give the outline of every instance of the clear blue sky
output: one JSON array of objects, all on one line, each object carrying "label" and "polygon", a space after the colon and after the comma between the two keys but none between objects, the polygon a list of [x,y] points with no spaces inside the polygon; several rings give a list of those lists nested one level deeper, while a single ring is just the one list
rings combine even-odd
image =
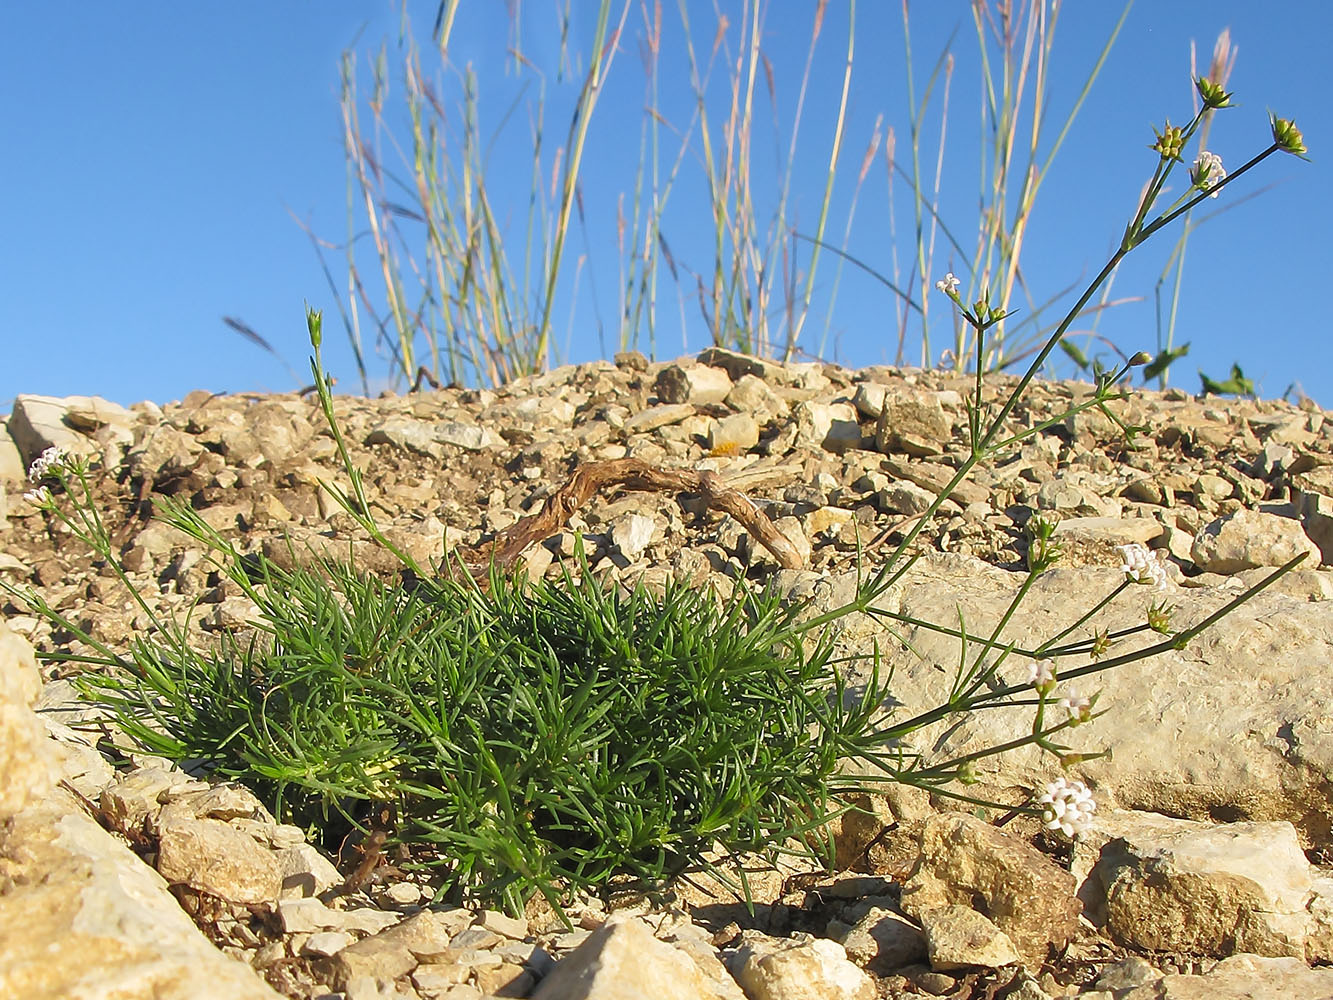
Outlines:
[{"label": "clear blue sky", "polygon": [[[305,382],[307,372],[303,301],[336,312],[326,280],[295,213],[331,242],[345,238],[347,190],[337,95],[340,53],[354,46],[364,70],[382,40],[395,60],[399,7],[376,0],[96,4],[53,1],[0,8],[0,130],[5,137],[3,231],[0,247],[0,414],[16,393],[98,394],[120,402],[179,399],[190,391],[290,390],[297,384],[285,366],[224,327],[221,316],[238,316],[271,342]],[[1326,80],[1333,5],[1323,0],[1291,2],[1139,0],[1038,199],[1023,259],[1029,282],[1043,292],[1094,274],[1109,253],[1153,164],[1151,125],[1190,115],[1189,42],[1205,64],[1219,30],[1229,26],[1239,55],[1231,83],[1241,107],[1218,116],[1210,144],[1232,169],[1268,143],[1266,110],[1296,119],[1314,162],[1275,156],[1209,207],[1272,183],[1273,189],[1211,220],[1190,243],[1177,337],[1193,348],[1172,370],[1172,384],[1198,391],[1197,368],[1222,378],[1236,360],[1265,396],[1280,396],[1294,381],[1325,406],[1333,406],[1333,349],[1322,303],[1332,262],[1328,156],[1333,144]],[[557,311],[558,361],[582,361],[616,349],[599,342],[595,327],[616,312],[615,202],[631,195],[644,95],[637,2],[592,129],[584,185],[589,237],[575,236],[569,261],[593,247],[577,290],[562,292]],[[976,41],[967,2],[933,0],[912,5],[913,40],[920,81],[953,32],[957,57],[941,213],[970,243],[977,203]],[[830,232],[840,241],[853,177],[879,112],[908,147],[900,5],[884,0],[859,3],[847,143]],[[803,130],[794,201],[801,229],[814,228],[847,34],[846,0],[831,0]],[[842,273],[825,353],[853,366],[894,360],[893,299],[875,282],[847,269]],[[478,70],[486,129],[494,129],[517,90],[502,54],[513,38],[502,3],[464,0],[450,56]],[[1074,2],[1060,13],[1052,74],[1052,115],[1062,119],[1120,11],[1120,3]],[[1109,313],[1100,329],[1128,351],[1155,348],[1152,290],[1174,235],[1121,270],[1114,294],[1148,297]],[[772,0],[762,40],[778,79],[780,114],[788,116],[810,34],[807,0]],[[524,110],[503,131],[487,169],[493,193],[514,192],[496,212],[520,236],[531,158]],[[690,159],[668,233],[677,256],[694,271],[708,272],[710,219],[701,211],[699,167]],[[885,272],[891,268],[883,169],[876,167],[861,199],[849,248]],[[663,284],[658,356],[671,357],[707,346],[696,304],[679,305],[669,278]],[[558,49],[552,3],[521,4],[521,45],[533,63],[552,69]],[[335,321],[328,330],[326,362],[348,389],[357,384],[346,340]],[[550,144],[564,140],[569,89],[551,81]],[[667,115],[689,107],[688,80],[671,73],[662,82]],[[687,1],[701,50],[713,40],[713,4]],[[432,73],[428,38],[435,0],[408,3]],[[667,2],[663,12],[675,66],[681,66],[677,5]],[[572,25],[573,48],[587,51],[591,16]],[[908,255],[906,202],[897,204],[900,259]],[[822,305],[803,343],[817,347],[826,323]],[[826,294],[835,274],[825,259],[818,294]],[[387,360],[371,357],[372,374],[386,374]],[[579,13],[595,10],[593,0],[573,0]],[[952,266],[940,250],[935,272]],[[457,86],[442,95],[456,108]]]}]

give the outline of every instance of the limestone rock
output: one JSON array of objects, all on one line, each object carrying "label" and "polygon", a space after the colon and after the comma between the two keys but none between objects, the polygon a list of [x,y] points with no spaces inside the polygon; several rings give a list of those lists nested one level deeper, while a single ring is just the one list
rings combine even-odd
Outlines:
[{"label": "limestone rock", "polygon": [[40,693],[41,683],[32,647],[26,640],[12,631],[4,620],[0,618],[0,830],[6,821],[48,794],[56,779],[56,771],[46,749],[47,739],[45,729],[30,707]]},{"label": "limestone rock", "polygon": [[[1099,796],[1111,790],[1119,807],[1205,820],[1221,814],[1241,819],[1291,821],[1305,846],[1325,842],[1333,809],[1333,792],[1326,778],[1333,770],[1333,717],[1333,675],[1310,666],[1333,661],[1333,618],[1326,605],[1263,593],[1224,618],[1182,650],[1170,649],[1082,681],[1078,687],[1102,693],[1096,707],[1115,723],[1073,734],[1076,748],[1110,752],[1106,757],[1080,763],[1072,776],[1088,781]],[[987,634],[1007,608],[1018,586],[1018,577],[962,554],[928,553],[881,599],[881,607],[939,622],[943,609],[962,608],[970,635]],[[1004,640],[1031,649],[1113,591],[1123,578],[1115,567],[1057,567],[1036,580]],[[893,691],[900,719],[946,702],[954,673],[934,666],[957,662],[957,641],[919,627],[901,627],[903,638],[921,656],[905,654],[896,666]],[[997,745],[1031,729],[1031,709],[1016,707],[977,713],[946,733],[946,725],[930,726],[912,738],[943,760]],[[978,790],[1004,796],[1012,789],[1038,790],[1052,775],[1049,759],[1032,750],[1019,750],[990,765]],[[1171,594],[1173,628],[1182,628],[1221,608],[1227,596],[1209,591],[1182,590]],[[1141,625],[1147,603],[1160,597],[1146,588],[1127,589],[1109,609],[1102,623],[1113,629]],[[883,632],[863,622],[848,622],[839,640],[844,651],[869,653]],[[850,593],[855,576],[832,579],[821,609]],[[1005,677],[1022,684],[1027,664],[1013,659]],[[852,669],[853,679],[864,676],[866,665]]]},{"label": "limestone rock", "polygon": [[171,884],[188,884],[192,888],[231,902],[247,904],[267,903],[277,899],[282,887],[283,877],[277,859],[272,852],[262,847],[249,835],[220,820],[198,819],[178,816],[163,825],[159,838],[157,870]]},{"label": "limestone rock", "polygon": [[631,513],[616,522],[611,531],[611,540],[626,560],[633,562],[639,558],[652,540],[657,526],[653,518],[643,514]]},{"label": "limestone rock", "polygon": [[1310,919],[1306,927],[1305,948],[1305,959],[1310,962],[1333,963],[1333,877],[1325,874],[1315,874],[1311,887],[1311,897],[1306,906]]},{"label": "limestone rock", "polygon": [[[113,996],[150,996],[164,1000],[274,1000],[279,996],[248,967],[224,955],[206,940],[165,889],[160,877],[83,813],[70,797],[60,793],[17,817],[0,846],[0,897],[0,995],[45,1000],[98,1000]],[[56,943],[69,960],[51,961],[52,943]]]},{"label": "limestone rock", "polygon": [[822,448],[837,454],[860,446],[862,435],[854,408],[848,403],[827,403],[808,401],[797,404],[793,411],[796,432],[795,445],[813,448]]},{"label": "limestone rock", "polygon": [[711,451],[721,454],[738,454],[747,451],[755,446],[759,439],[759,426],[755,416],[748,412],[738,412],[722,419],[712,426],[708,438],[708,445]]},{"label": "limestone rock", "polygon": [[206,784],[190,777],[180,770],[163,766],[141,767],[125,774],[102,791],[99,802],[101,815],[108,824],[133,842],[142,842],[157,826],[158,817],[169,797],[188,791],[206,789]]},{"label": "limestone rock", "polygon": [[437,459],[441,457],[443,450],[434,433],[433,427],[428,423],[418,420],[404,417],[390,417],[372,429],[365,439],[366,445],[387,444],[396,448],[413,451]]},{"label": "limestone rock", "polygon": [[864,384],[858,388],[854,403],[861,413],[875,418],[875,446],[880,453],[899,452],[919,458],[942,454],[952,435],[952,422],[944,410],[938,397],[931,394],[904,391]]},{"label": "limestone rock", "polygon": [[1252,823],[1206,824],[1143,813],[1115,813],[1098,817],[1093,837],[1076,846],[1077,866],[1089,874],[1082,891],[1094,920],[1103,922],[1114,939],[1127,946],[1148,950],[1224,956],[1239,951],[1275,957],[1304,957],[1313,874],[1289,823]]},{"label": "limestone rock", "polygon": [[785,417],[790,411],[790,404],[775,392],[768,383],[752,374],[746,374],[739,378],[725,399],[725,404],[740,413],[750,414],[757,422],[764,423],[775,418]]},{"label": "limestone rock", "polygon": [[24,462],[18,448],[8,430],[7,420],[0,428],[0,486],[17,487],[23,484],[24,490],[14,490],[20,494],[26,489],[28,467]]},{"label": "limestone rock", "polygon": [[1243,508],[1234,513],[1212,521],[1199,532],[1192,547],[1192,559],[1203,571],[1227,574],[1262,566],[1276,567],[1303,553],[1310,556],[1305,565],[1316,565],[1321,557],[1319,549],[1305,534],[1299,521]]},{"label": "limestone rock", "polygon": [[644,433],[678,423],[695,414],[695,409],[691,404],[679,403],[677,404],[662,404],[646,408],[625,421],[624,428],[628,433]]},{"label": "limestone rock", "polygon": [[343,878],[334,865],[311,844],[301,843],[296,845],[278,850],[276,860],[281,881],[280,892],[281,897],[313,897],[341,883]]},{"label": "limestone rock", "polygon": [[1099,990],[1109,991],[1126,990],[1160,980],[1164,975],[1146,960],[1138,956],[1132,955],[1103,968],[1095,983],[1095,987]]},{"label": "limestone rock", "polygon": [[1061,564],[1065,566],[1110,564],[1115,557],[1115,547],[1138,543],[1149,547],[1164,534],[1161,522],[1146,518],[1088,516],[1063,518],[1058,522],[1054,538],[1060,543],[1062,550]]},{"label": "limestone rock", "polygon": [[488,427],[456,421],[444,421],[435,426],[433,432],[434,440],[440,444],[453,446],[469,451],[482,451],[503,446],[503,439]]},{"label": "limestone rock", "polygon": [[1296,497],[1302,525],[1308,538],[1316,544],[1320,550],[1322,564],[1333,565],[1333,497],[1314,492],[1298,492]]},{"label": "limestone rock", "polygon": [[848,958],[865,968],[880,974],[927,959],[927,942],[922,930],[900,913],[877,906],[869,908],[865,915],[844,936],[842,942]]},{"label": "limestone rock", "polygon": [[968,814],[944,814],[927,818],[922,829],[920,862],[902,889],[903,910],[925,922],[927,912],[947,906],[973,906],[1008,936],[1029,968],[1039,968],[1051,950],[1061,950],[1076,931],[1081,905],[1075,896],[1076,880],[1039,851],[1015,837]]},{"label": "limestone rock", "polygon": [[329,961],[329,969],[333,984],[341,989],[345,989],[350,981],[361,977],[390,981],[414,971],[418,961],[404,944],[375,935],[356,942],[338,951]]},{"label": "limestone rock", "polygon": [[683,366],[679,364],[673,364],[661,369],[652,387],[661,402],[671,404],[687,403],[696,406],[723,402],[732,388],[732,380],[722,368],[705,365]]},{"label": "limestone rock", "polygon": [[638,1000],[647,996],[659,1000],[739,1000],[736,992],[721,992],[695,964],[686,952],[656,939],[646,924],[638,919],[611,921],[594,932],[575,950],[556,965],[532,994],[533,1000]]},{"label": "limestone rock", "polygon": [[[225,956],[206,940],[168,893],[161,878],[95,822],[65,789],[50,787],[49,741],[39,720],[27,706],[35,692],[31,650],[0,621],[0,806],[0,942],[0,996],[52,1000],[96,1000],[111,996],[150,996],[167,1000],[272,1000],[279,996],[245,966]],[[54,946],[68,960],[52,960]]]},{"label": "limestone rock", "polygon": [[725,371],[732,380],[738,382],[746,376],[751,376],[772,385],[784,385],[790,383],[791,377],[784,365],[776,361],[723,348],[713,347],[705,350],[698,355],[697,360],[700,364],[719,368]]},{"label": "limestone rock", "polygon": [[948,905],[927,910],[920,915],[926,939],[928,957],[932,970],[947,971],[975,967],[996,968],[1020,962],[1020,954],[1011,939],[985,916],[966,906]]},{"label": "limestone rock", "polygon": [[776,939],[754,932],[745,932],[740,947],[731,959],[731,971],[750,1000],[806,1000],[813,997],[822,1000],[873,1000],[877,992],[872,979],[848,960],[842,945],[828,939],[803,936],[791,939]]},{"label": "limestone rock", "polygon": [[1306,1000],[1333,996],[1333,969],[1308,967],[1299,959],[1263,957],[1238,953],[1223,960],[1205,974],[1197,976],[1172,974],[1123,992],[1117,990],[1113,1000],[1254,1000]]},{"label": "limestone rock", "polygon": [[134,414],[119,405],[98,397],[73,396],[64,398],[22,394],[15,398],[8,424],[9,433],[22,456],[25,464],[29,464],[48,447],[59,447],[74,455],[90,455],[99,452],[98,439],[93,435],[128,443],[131,437],[130,429],[135,422]]}]

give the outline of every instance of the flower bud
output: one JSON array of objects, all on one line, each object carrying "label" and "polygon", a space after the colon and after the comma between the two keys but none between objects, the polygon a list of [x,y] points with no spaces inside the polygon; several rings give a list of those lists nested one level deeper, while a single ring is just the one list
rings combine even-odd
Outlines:
[{"label": "flower bud", "polygon": [[1232,106],[1231,101],[1232,94],[1224,91],[1221,84],[1202,77],[1195,80],[1196,89],[1205,106],[1210,109],[1218,109]]},{"label": "flower bud", "polygon": [[1179,160],[1184,146],[1184,131],[1180,127],[1172,126],[1168,119],[1160,133],[1154,128],[1157,141],[1149,147],[1158,152],[1162,159]]},{"label": "flower bud", "polygon": [[322,311],[316,310],[307,305],[307,324],[309,337],[313,347],[318,350],[322,342]]},{"label": "flower bud", "polygon": [[1112,646],[1108,628],[1103,630],[1095,634],[1089,654],[1091,658],[1095,660],[1106,654]]},{"label": "flower bud", "polygon": [[1287,152],[1297,155],[1304,155],[1307,151],[1302,134],[1293,121],[1270,115],[1270,121],[1274,143]]}]

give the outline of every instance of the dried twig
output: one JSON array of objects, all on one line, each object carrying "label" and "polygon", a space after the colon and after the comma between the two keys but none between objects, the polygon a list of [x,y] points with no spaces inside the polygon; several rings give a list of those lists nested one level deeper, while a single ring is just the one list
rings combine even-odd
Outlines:
[{"label": "dried twig", "polygon": [[475,567],[493,560],[503,568],[509,569],[530,544],[543,541],[558,532],[576,510],[600,490],[617,487],[629,490],[700,494],[708,507],[730,514],[786,568],[797,569],[803,567],[803,559],[796,548],[755,504],[737,490],[726,485],[716,472],[657,468],[639,459],[625,458],[581,465],[566,484],[545,500],[540,510],[522,519],[501,533],[486,547],[461,553],[463,561]]}]

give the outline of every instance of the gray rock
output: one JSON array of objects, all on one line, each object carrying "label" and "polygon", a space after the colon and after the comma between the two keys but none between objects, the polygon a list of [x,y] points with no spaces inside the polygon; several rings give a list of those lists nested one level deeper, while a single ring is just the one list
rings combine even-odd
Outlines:
[{"label": "gray rock", "polygon": [[433,432],[434,440],[441,444],[455,446],[468,451],[484,451],[504,445],[502,437],[487,427],[455,421],[445,421],[435,425]]},{"label": "gray rock", "polygon": [[722,368],[705,365],[683,366],[679,364],[673,364],[666,367],[657,375],[653,388],[660,401],[669,404],[687,403],[696,406],[723,402],[732,388],[732,380]]}]

